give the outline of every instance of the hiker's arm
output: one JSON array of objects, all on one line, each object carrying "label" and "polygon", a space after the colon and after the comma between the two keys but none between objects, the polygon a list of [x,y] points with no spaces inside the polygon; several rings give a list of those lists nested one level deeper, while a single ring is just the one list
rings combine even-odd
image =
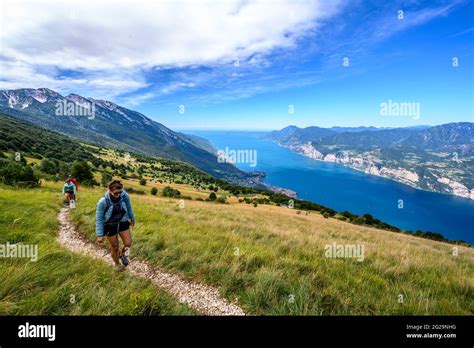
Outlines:
[{"label": "hiker's arm", "polygon": [[135,221],[135,216],[133,212],[129,196],[126,192],[124,199],[127,209],[130,219],[132,222],[132,226],[134,225]]},{"label": "hiker's arm", "polygon": [[96,236],[103,239],[104,233],[104,206],[101,201],[99,201],[96,206]]},{"label": "hiker's arm", "polygon": [[65,186],[63,186],[62,191],[63,196],[65,193]]}]

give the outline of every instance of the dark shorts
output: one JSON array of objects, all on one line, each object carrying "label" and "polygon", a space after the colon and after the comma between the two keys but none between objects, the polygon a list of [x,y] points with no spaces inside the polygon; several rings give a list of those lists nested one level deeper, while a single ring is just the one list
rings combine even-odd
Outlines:
[{"label": "dark shorts", "polygon": [[130,222],[128,221],[124,221],[126,222],[114,223],[111,224],[107,223],[104,226],[104,232],[105,236],[113,236],[119,233],[120,232],[128,230],[130,226]]}]

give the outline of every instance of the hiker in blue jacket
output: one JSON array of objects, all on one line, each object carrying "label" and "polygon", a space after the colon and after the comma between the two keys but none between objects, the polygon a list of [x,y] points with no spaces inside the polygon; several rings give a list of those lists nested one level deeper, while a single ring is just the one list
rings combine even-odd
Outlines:
[{"label": "hiker in blue jacket", "polygon": [[67,204],[71,203],[69,202],[75,200],[76,191],[76,187],[73,182],[69,179],[65,182],[65,183],[62,190],[62,193],[65,197]]},{"label": "hiker in blue jacket", "polygon": [[[111,255],[116,266],[116,270],[123,270],[129,263],[128,256],[132,241],[131,238],[130,226],[135,226],[135,217],[131,205],[129,195],[123,189],[122,183],[118,180],[113,180],[108,185],[108,190],[98,202],[96,208],[96,227],[97,243],[102,244],[106,235],[110,244]],[[119,234],[123,242],[123,247],[119,252],[119,243],[118,236]]]}]

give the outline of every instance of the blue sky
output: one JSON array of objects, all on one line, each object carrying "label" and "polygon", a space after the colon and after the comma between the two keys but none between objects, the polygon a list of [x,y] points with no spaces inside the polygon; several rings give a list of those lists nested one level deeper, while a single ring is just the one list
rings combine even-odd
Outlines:
[{"label": "blue sky", "polygon": [[[87,97],[107,99],[141,112],[173,129],[278,129],[291,124],[302,126],[385,126],[392,127],[465,121],[473,122],[474,58],[474,1],[365,1],[276,1],[163,1],[153,5],[124,1],[72,2],[64,7],[53,1],[44,1],[43,6],[23,5],[21,13],[15,11],[18,1],[8,0],[1,13],[2,22],[28,23],[6,28],[1,22],[0,89],[49,87],[63,94],[77,93]],[[379,104],[389,101],[419,103],[421,112],[419,119],[408,116],[381,116]],[[453,57],[458,58],[459,66],[453,67]],[[349,59],[349,66],[343,66],[344,57]],[[291,104],[295,113],[288,113]],[[53,22],[62,17],[62,23]]]}]

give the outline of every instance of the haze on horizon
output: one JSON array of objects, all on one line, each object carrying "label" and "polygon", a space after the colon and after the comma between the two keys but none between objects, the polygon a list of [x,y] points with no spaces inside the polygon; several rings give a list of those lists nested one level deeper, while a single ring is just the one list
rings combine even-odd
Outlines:
[{"label": "haze on horizon", "polygon": [[[289,125],[329,127],[335,126],[352,127],[364,126],[399,127],[440,124],[473,120],[474,48],[473,42],[474,2],[469,0],[394,1],[389,4],[342,0],[328,2],[320,0],[304,1],[277,0],[239,1],[164,1],[154,2],[122,0],[81,1],[73,0],[66,4],[53,0],[4,0],[0,8],[0,89],[35,88],[46,87],[64,94],[75,93],[88,97],[108,100],[140,112],[174,129],[279,129]],[[420,115],[381,115],[381,102],[418,103]]]}]

